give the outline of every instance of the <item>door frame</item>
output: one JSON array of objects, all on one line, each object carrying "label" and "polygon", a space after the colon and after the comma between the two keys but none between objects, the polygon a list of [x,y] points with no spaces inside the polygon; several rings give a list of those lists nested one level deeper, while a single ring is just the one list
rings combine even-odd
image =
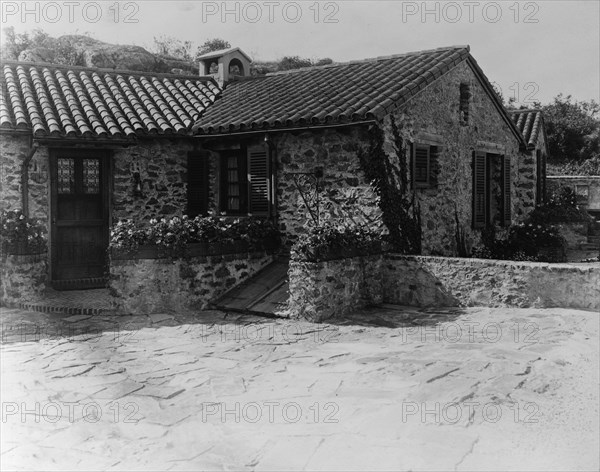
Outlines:
[{"label": "door frame", "polygon": [[[109,149],[87,148],[75,148],[57,147],[55,148],[49,148],[49,172],[50,176],[49,197],[50,204],[49,221],[49,279],[50,283],[57,282],[55,275],[56,261],[57,251],[55,247],[56,238],[56,218],[58,205],[57,180],[57,161],[59,157],[75,158],[83,156],[94,158],[99,158],[101,163],[101,181],[103,233],[103,245],[108,249],[112,207],[111,203],[113,166],[112,165],[112,153]],[[107,253],[105,263],[107,269],[109,261]]]}]

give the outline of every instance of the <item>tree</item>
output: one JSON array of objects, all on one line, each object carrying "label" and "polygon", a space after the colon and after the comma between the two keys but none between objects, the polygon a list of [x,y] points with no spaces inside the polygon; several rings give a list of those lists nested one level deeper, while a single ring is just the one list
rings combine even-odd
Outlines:
[{"label": "tree", "polygon": [[301,68],[305,67],[309,67],[313,65],[311,59],[301,58],[298,56],[285,56],[279,61],[278,68],[279,71],[283,71]]},{"label": "tree", "polygon": [[191,52],[192,46],[192,41],[182,41],[171,36],[161,35],[161,36],[153,38],[154,42],[154,53],[161,55],[170,56],[181,59],[185,61],[192,61],[193,59]]},{"label": "tree", "polygon": [[552,103],[541,107],[544,114],[550,156],[550,160],[559,161],[573,160],[583,161],[600,155],[600,105],[593,100],[580,102],[572,100],[571,95],[564,96],[559,94]]},{"label": "tree", "polygon": [[226,40],[219,38],[215,38],[211,39],[207,39],[202,45],[197,48],[196,55],[196,60],[199,56],[215,51],[231,48],[231,44]]}]

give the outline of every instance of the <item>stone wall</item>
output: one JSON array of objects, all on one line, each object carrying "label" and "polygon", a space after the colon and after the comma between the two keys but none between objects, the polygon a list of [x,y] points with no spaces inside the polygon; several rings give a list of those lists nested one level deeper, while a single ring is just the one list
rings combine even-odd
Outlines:
[{"label": "stone wall", "polygon": [[600,176],[547,176],[548,196],[562,187],[569,187],[575,192],[579,186],[580,189],[587,187],[588,193],[586,201],[581,200],[582,205],[589,210],[600,211]]},{"label": "stone wall", "polygon": [[146,259],[112,260],[110,267],[110,287],[115,309],[121,312],[138,314],[190,309],[203,309],[212,300],[245,280],[273,261],[273,256],[264,252],[201,257],[196,257],[184,260],[160,259]]},{"label": "stone wall", "polygon": [[383,265],[383,290],[385,303],[419,306],[454,306],[458,305],[500,307],[552,307],[575,308],[587,310],[600,310],[600,263],[578,264],[557,264],[416,256],[387,255]]},{"label": "stone wall", "polygon": [[[534,186],[532,172],[535,173],[535,165],[531,166],[530,157],[519,153],[519,143],[466,63],[462,63],[416,96],[393,114],[402,138],[406,141],[426,142],[432,136],[438,139],[442,149],[438,161],[439,168],[437,188],[418,189],[417,194],[421,210],[424,254],[457,255],[455,236],[455,208],[458,212],[459,221],[467,240],[467,245],[472,247],[480,240],[479,230],[472,230],[472,151],[477,150],[495,154],[503,154],[511,157],[511,177],[513,184],[511,197],[513,222],[524,218],[534,206],[535,195],[528,193]],[[468,124],[461,124],[459,111],[461,82],[470,85],[471,99]],[[384,120],[389,149],[394,148],[391,130],[391,117]]]},{"label": "stone wall", "polygon": [[[279,225],[288,245],[292,243],[297,235],[305,233],[308,225],[312,224],[311,216],[299,190],[294,181],[294,173],[313,173],[318,166],[324,171],[321,181],[320,209],[322,214],[324,193],[328,191],[341,191],[346,188],[356,191],[357,203],[352,213],[357,217],[363,212],[367,212],[376,218],[380,211],[374,200],[373,188],[366,180],[358,158],[358,150],[367,145],[366,129],[357,127],[295,133],[284,133],[273,138],[273,146],[276,151],[278,168],[277,177],[277,213]],[[297,176],[305,196],[314,201],[311,206],[315,211],[314,194],[314,183],[309,183],[308,179]]]},{"label": "stone wall", "polygon": [[[22,209],[21,184],[21,175],[22,165],[31,148],[31,142],[29,136],[6,134],[1,134],[0,139],[0,210],[11,210]],[[36,151],[29,165],[29,204],[30,216],[45,221],[49,220],[49,155],[47,147],[40,146]]]},{"label": "stone wall", "polygon": [[381,256],[367,256],[313,263],[292,261],[288,272],[289,282],[289,312],[291,318],[301,318],[316,322],[320,322],[335,316],[340,316],[366,305],[382,303],[382,285]]},{"label": "stone wall", "polygon": [[22,302],[34,302],[40,299],[46,286],[47,274],[47,254],[41,254],[39,255],[5,255],[0,262],[0,301],[3,305],[10,306],[17,306]]},{"label": "stone wall", "polygon": [[[185,213],[187,204],[187,166],[188,152],[193,150],[193,143],[186,140],[146,140],[140,141],[139,145],[116,150],[113,154],[114,176],[112,198],[112,217],[113,221],[126,218],[138,221],[147,221],[153,217],[161,217],[180,216]],[[136,196],[133,191],[132,166],[135,162],[139,167],[142,184],[142,196]]]}]

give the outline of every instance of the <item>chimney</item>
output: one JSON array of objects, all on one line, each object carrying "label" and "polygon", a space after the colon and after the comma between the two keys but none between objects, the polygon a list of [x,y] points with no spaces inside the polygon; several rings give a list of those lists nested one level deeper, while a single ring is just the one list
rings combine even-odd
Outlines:
[{"label": "chimney", "polygon": [[253,60],[239,48],[230,48],[222,50],[215,51],[199,56],[199,74],[202,76],[211,76],[222,86],[227,82],[238,76],[245,77],[250,75],[250,65]]}]

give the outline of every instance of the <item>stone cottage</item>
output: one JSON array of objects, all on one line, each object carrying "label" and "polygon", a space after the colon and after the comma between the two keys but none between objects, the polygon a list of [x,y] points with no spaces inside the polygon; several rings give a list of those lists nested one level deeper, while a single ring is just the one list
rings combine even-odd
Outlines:
[{"label": "stone cottage", "polygon": [[[521,189],[527,192],[528,197],[537,204],[543,203],[546,197],[546,166],[548,154],[548,142],[542,111],[535,109],[523,109],[519,110],[510,110],[509,112],[515,124],[522,134],[527,144],[527,150],[530,156],[523,159],[523,163],[530,168],[523,167],[523,176],[527,181],[520,183]],[[531,199],[535,196],[535,201]]]},{"label": "stone cottage", "polygon": [[534,148],[501,103],[466,45],[249,77],[250,58],[236,47],[201,57],[203,76],[158,74],[10,62],[2,65],[0,108],[1,157],[0,204],[4,208],[22,208],[32,216],[47,221],[49,233],[50,280],[56,288],[99,285],[106,270],[106,251],[110,226],[121,217],[143,222],[154,216],[201,215],[212,210],[231,217],[259,216],[275,220],[289,241],[307,226],[307,198],[298,177],[303,176],[327,189],[354,189],[357,196],[355,207],[373,206],[373,189],[365,174],[365,157],[373,149],[369,137],[375,126],[383,130],[381,146],[391,170],[401,178],[403,170],[419,207],[425,254],[455,255],[458,249],[455,236],[458,225],[470,246],[479,239],[479,230],[492,221],[504,227],[525,216],[538,198],[541,171],[529,161]]}]

